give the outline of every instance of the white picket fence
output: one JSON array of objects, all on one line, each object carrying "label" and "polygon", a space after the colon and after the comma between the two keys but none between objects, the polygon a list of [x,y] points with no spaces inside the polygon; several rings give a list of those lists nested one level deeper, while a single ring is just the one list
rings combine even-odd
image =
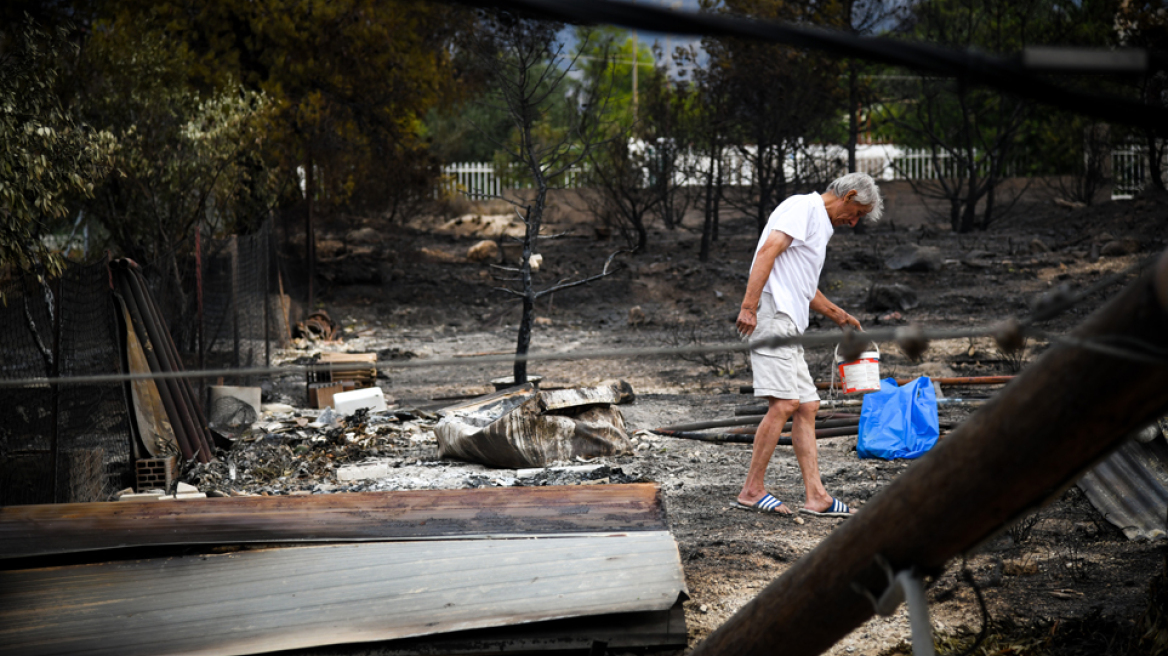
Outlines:
[{"label": "white picket fence", "polygon": [[[463,194],[473,199],[496,197],[500,196],[504,189],[526,189],[532,186],[530,179],[519,165],[514,165],[502,175],[494,163],[486,162],[465,162],[445,165],[442,169],[442,177],[439,189],[434,193]],[[558,178],[550,181],[553,187],[576,188],[581,185],[583,169],[573,169]]]},{"label": "white picket fence", "polygon": [[[1146,146],[1129,145],[1113,150],[1112,155],[1112,174],[1114,182],[1112,198],[1130,198],[1142,190],[1149,180],[1150,174],[1148,163],[1148,152]],[[1161,171],[1165,184],[1168,184],[1168,159],[1161,150]]]},{"label": "white picket fence", "polygon": [[[927,180],[960,175],[958,161],[945,152],[934,153],[926,148],[906,148],[889,144],[857,145],[856,168],[880,180]],[[494,163],[468,162],[444,165],[441,187],[435,193],[459,193],[474,198],[498,197],[504,189],[530,188],[530,182],[519,167],[513,167],[501,177]],[[791,154],[786,161],[788,180],[804,177],[807,171],[817,171],[829,178],[846,173],[847,151],[842,145],[811,145]],[[1146,148],[1138,146],[1125,146],[1112,151],[1112,169],[1115,180],[1113,198],[1128,198],[1138,192],[1148,181]],[[727,186],[748,186],[753,176],[750,147],[727,149],[722,168],[723,184]],[[681,155],[681,164],[674,168],[673,179],[675,186],[702,185],[698,172],[709,166],[708,158],[691,153]],[[554,182],[554,187],[575,188],[584,183],[584,171],[577,168]],[[1007,162],[1002,173],[1007,177],[1014,177],[1021,169],[1017,162]],[[630,144],[634,152],[653,152],[654,144]],[[644,176],[647,184],[651,177],[647,168]]]}]

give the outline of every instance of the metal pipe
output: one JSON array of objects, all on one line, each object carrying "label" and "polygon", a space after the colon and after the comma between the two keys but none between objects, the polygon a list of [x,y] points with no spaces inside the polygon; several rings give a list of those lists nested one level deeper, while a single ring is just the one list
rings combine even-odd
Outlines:
[{"label": "metal pipe", "polygon": [[[135,263],[129,260],[127,271],[127,285],[139,307],[141,318],[155,350],[161,372],[181,371],[181,367],[176,367],[169,348],[169,332],[165,325],[159,322],[159,313],[146,284]],[[203,453],[209,453],[200,425],[192,416],[190,409],[191,404],[185,380],[174,380],[172,385],[168,380],[177,416],[171,418],[172,426],[176,421],[184,426],[189,444],[196,458],[201,459]]]},{"label": "metal pipe", "polygon": [[[753,443],[756,427],[736,428],[723,433],[708,433],[659,429],[651,429],[653,433],[664,436],[683,439],[687,439],[719,443],[742,443],[749,444]],[[858,434],[858,426],[848,426],[844,427],[828,428],[814,430],[816,439],[854,435]],[[781,435],[778,444],[783,445],[791,445],[790,435]]]},{"label": "metal pipe", "polygon": [[[156,356],[151,363],[152,369],[158,365],[158,372],[170,372],[174,370],[170,365],[166,345],[161,334],[161,330],[152,319],[147,296],[135,277],[132,264],[126,261],[123,265],[128,274],[124,279],[125,288],[129,295],[128,301],[133,300],[131,307],[139,312],[137,319],[141,321]],[[184,453],[184,457],[189,459],[193,456],[201,462],[209,462],[210,454],[199,431],[187,411],[187,405],[179,383],[176,379],[166,378],[164,384],[168,389],[172,404],[167,410],[171,420],[172,426],[181,425],[186,435],[189,448],[195,451],[190,457]]]},{"label": "metal pipe", "polygon": [[939,573],[949,560],[969,550],[1072,485],[1084,470],[1118,447],[1129,433],[1168,411],[1168,371],[1162,354],[1168,346],[1168,251],[1160,257],[1155,273],[1145,274],[1085,320],[1069,337],[1056,342],[988,403],[896,479],[694,649],[691,656],[769,654],[780,644],[785,656],[809,656],[821,653],[873,615],[873,605],[855,586],[878,596],[887,586],[887,577],[876,563],[881,559],[897,571],[915,567],[923,573]]},{"label": "metal pipe", "polygon": [[[134,266],[131,269],[135,281],[150,309],[162,341],[162,346],[171,371],[178,371],[184,368],[164,316],[148,290],[145,279],[138,267]],[[180,394],[183,401],[183,407],[190,416],[191,421],[197,432],[199,441],[206,450],[209,460],[213,460],[214,449],[213,440],[207,428],[208,423],[201,409],[201,405],[189,379],[183,378],[177,380]]]},{"label": "metal pipe", "polygon": [[[705,429],[736,426],[749,426],[758,427],[763,417],[756,415],[731,419],[717,420],[684,424],[677,424],[665,426],[658,430],[686,431],[705,430]],[[832,428],[846,426],[858,425],[860,416],[849,416],[815,422],[815,428]],[[783,431],[789,431],[793,424],[789,420],[784,426]]]},{"label": "metal pipe", "polygon": [[[172,390],[166,381],[158,381],[157,387],[160,399],[167,415],[171,420],[171,425],[176,437],[180,452],[184,460],[189,460],[194,457],[194,449],[188,439],[186,430],[182,423],[175,420],[178,416],[172,396]],[[117,297],[124,306],[130,316],[131,323],[127,330],[134,330],[145,346],[146,340],[141,339],[147,334],[141,320],[139,311],[131,293],[126,288],[128,284],[122,275],[114,275],[114,281]],[[161,371],[155,348],[142,348],[151,371]],[[114,262],[111,267],[118,263]]]},{"label": "metal pipe", "polygon": [[[1015,376],[981,376],[979,377],[950,377],[930,378],[931,381],[942,385],[959,386],[999,385],[1009,383]],[[832,383],[819,381],[815,383],[817,389],[831,389]],[[898,386],[902,386],[916,379],[914,378],[895,378],[896,382]],[[840,381],[835,382],[836,387],[840,387]]]},{"label": "metal pipe", "polygon": [[[987,398],[943,398],[935,400],[938,405],[981,405],[986,403],[991,399]],[[734,410],[735,416],[761,416],[765,414],[766,406],[742,406]],[[829,400],[821,401],[821,405],[831,407],[858,406],[862,406],[862,399],[845,399],[847,400],[827,401]]]}]

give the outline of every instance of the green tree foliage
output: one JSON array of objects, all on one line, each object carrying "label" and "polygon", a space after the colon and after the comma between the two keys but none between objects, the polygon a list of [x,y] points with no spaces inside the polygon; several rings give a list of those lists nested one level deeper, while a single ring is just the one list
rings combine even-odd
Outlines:
[{"label": "green tree foliage", "polygon": [[[840,106],[839,63],[818,53],[786,46],[741,39],[708,38],[702,41],[708,56],[709,79],[707,86],[715,88],[732,100],[724,105],[734,144],[741,159],[748,163],[751,173],[751,187],[746,197],[727,196],[745,213],[754,215],[758,229],[762,230],[770,213],[779,202],[793,192],[808,189],[820,184],[830,173],[815,167],[789,169],[783,164],[824,134]],[[841,12],[834,2],[816,3],[778,0],[725,0],[717,5],[705,4],[709,10],[764,19],[823,24]],[[809,164],[811,160],[795,159]]]},{"label": "green tree foliage", "polygon": [[[608,26],[577,28],[578,51],[574,60],[581,73],[580,84],[585,88],[593,87],[606,89],[609,116],[614,130],[621,129],[642,137],[651,128],[651,123],[640,110],[646,94],[664,83],[664,73],[655,66],[655,57],[650,44],[636,38],[627,30]],[[637,73],[634,78],[634,60]]]},{"label": "green tree foliage", "polygon": [[0,46],[0,159],[0,267],[56,275],[62,266],[61,256],[46,247],[42,239],[70,210],[69,201],[72,197],[92,195],[95,183],[104,175],[116,145],[111,133],[92,130],[68,111],[56,88],[65,60],[77,51],[69,42],[64,29],[47,31],[27,19],[5,31]]},{"label": "green tree foliage", "polygon": [[453,65],[452,44],[473,27],[467,11],[447,5],[406,0],[384,2],[373,0],[214,0],[193,6],[183,2],[149,2],[145,0],[116,0],[115,24],[130,34],[141,24],[165,34],[188,52],[189,80],[198,89],[224,89],[236,79],[250,90],[264,92],[270,103],[268,142],[286,175],[300,168],[312,168],[318,189],[314,196],[328,205],[392,210],[400,207],[402,193],[415,195],[428,188],[434,164],[427,158],[421,120],[432,107],[455,97],[459,90]]},{"label": "green tree foliage", "polygon": [[101,224],[113,249],[158,271],[168,313],[180,318],[188,309],[187,259],[193,250],[196,232],[209,230],[227,234],[252,232],[266,219],[278,196],[280,176],[268,163],[264,146],[272,104],[261,92],[245,90],[225,79],[223,87],[200,92],[190,84],[189,72],[199,56],[182,43],[167,38],[164,32],[128,29],[123,24],[98,22],[87,48],[86,71],[92,71],[84,92],[86,119],[115,133],[121,146],[113,159],[113,173],[96,187],[93,199],[86,204],[87,215]]},{"label": "green tree foliage", "polygon": [[494,160],[499,149],[499,144],[509,141],[514,128],[509,115],[504,106],[488,93],[484,92],[478,97],[453,105],[446,109],[436,108],[429,111],[424,124],[424,138],[430,143],[430,151],[443,163],[469,162],[489,162]]},{"label": "green tree foliage", "polygon": [[[945,201],[949,206],[948,219],[953,230],[960,232],[988,229],[1000,210],[995,194],[1011,163],[1020,159],[1027,143],[1035,144],[1035,159],[1060,157],[1051,151],[1052,142],[1081,144],[1086,126],[1082,121],[1059,126],[1060,135],[1043,138],[1039,135],[1051,129],[1058,114],[996,90],[972,87],[956,81],[923,75],[891,89],[889,95],[900,99],[886,104],[880,118],[890,125],[899,143],[930,148],[938,179],[918,185],[918,192]],[[1086,0],[1081,3],[1053,3],[1048,0],[929,0],[913,6],[911,37],[955,49],[977,49],[1003,56],[1014,56],[1027,46],[1042,45],[1103,45],[1107,35],[1108,2]]]},{"label": "green tree foliage", "polygon": [[[678,166],[689,139],[682,132],[685,104],[667,76],[665,69],[656,65],[657,54],[632,37],[626,30],[604,29],[578,29],[580,45],[578,60],[581,64],[580,87],[606,89],[610,118],[604,144],[590,151],[587,168],[591,192],[585,196],[593,211],[606,224],[622,232],[634,253],[643,251],[647,246],[648,221],[656,216],[670,230],[685,212],[689,197],[678,183]],[[634,47],[637,51],[636,82],[634,94]]]},{"label": "green tree foliage", "polygon": [[[93,216],[101,221],[119,250],[130,257],[160,264],[188,251],[195,228],[200,225],[228,233],[252,231],[261,223],[276,199],[276,173],[263,162],[263,147],[272,105],[262,93],[245,90],[236,85],[220,91],[200,93],[186,82],[190,51],[157,32],[133,35],[117,28],[99,29],[89,45],[89,64],[102,74],[94,76],[87,90],[86,108],[90,120],[116,131],[122,146],[115,161],[115,173],[99,188],[89,208]],[[133,45],[123,41],[133,37]]]}]

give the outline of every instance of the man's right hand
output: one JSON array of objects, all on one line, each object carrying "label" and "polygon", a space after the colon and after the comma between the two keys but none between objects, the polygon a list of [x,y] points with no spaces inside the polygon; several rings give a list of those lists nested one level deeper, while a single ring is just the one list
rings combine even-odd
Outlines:
[{"label": "man's right hand", "polygon": [[742,308],[736,322],[736,325],[739,335],[744,338],[751,336],[757,326],[757,317],[756,310],[748,308]]}]

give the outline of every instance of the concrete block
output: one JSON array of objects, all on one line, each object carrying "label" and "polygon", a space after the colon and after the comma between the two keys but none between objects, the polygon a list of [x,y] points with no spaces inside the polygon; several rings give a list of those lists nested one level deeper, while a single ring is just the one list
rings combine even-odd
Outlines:
[{"label": "concrete block", "polygon": [[384,478],[388,477],[395,468],[393,461],[374,461],[337,468],[336,475],[338,481],[352,481]]},{"label": "concrete block", "polygon": [[521,479],[534,477],[542,472],[555,472],[579,474],[585,474],[593,472],[604,466],[599,464],[592,465],[568,466],[562,466],[543,468],[532,468],[518,469],[515,477]]}]

